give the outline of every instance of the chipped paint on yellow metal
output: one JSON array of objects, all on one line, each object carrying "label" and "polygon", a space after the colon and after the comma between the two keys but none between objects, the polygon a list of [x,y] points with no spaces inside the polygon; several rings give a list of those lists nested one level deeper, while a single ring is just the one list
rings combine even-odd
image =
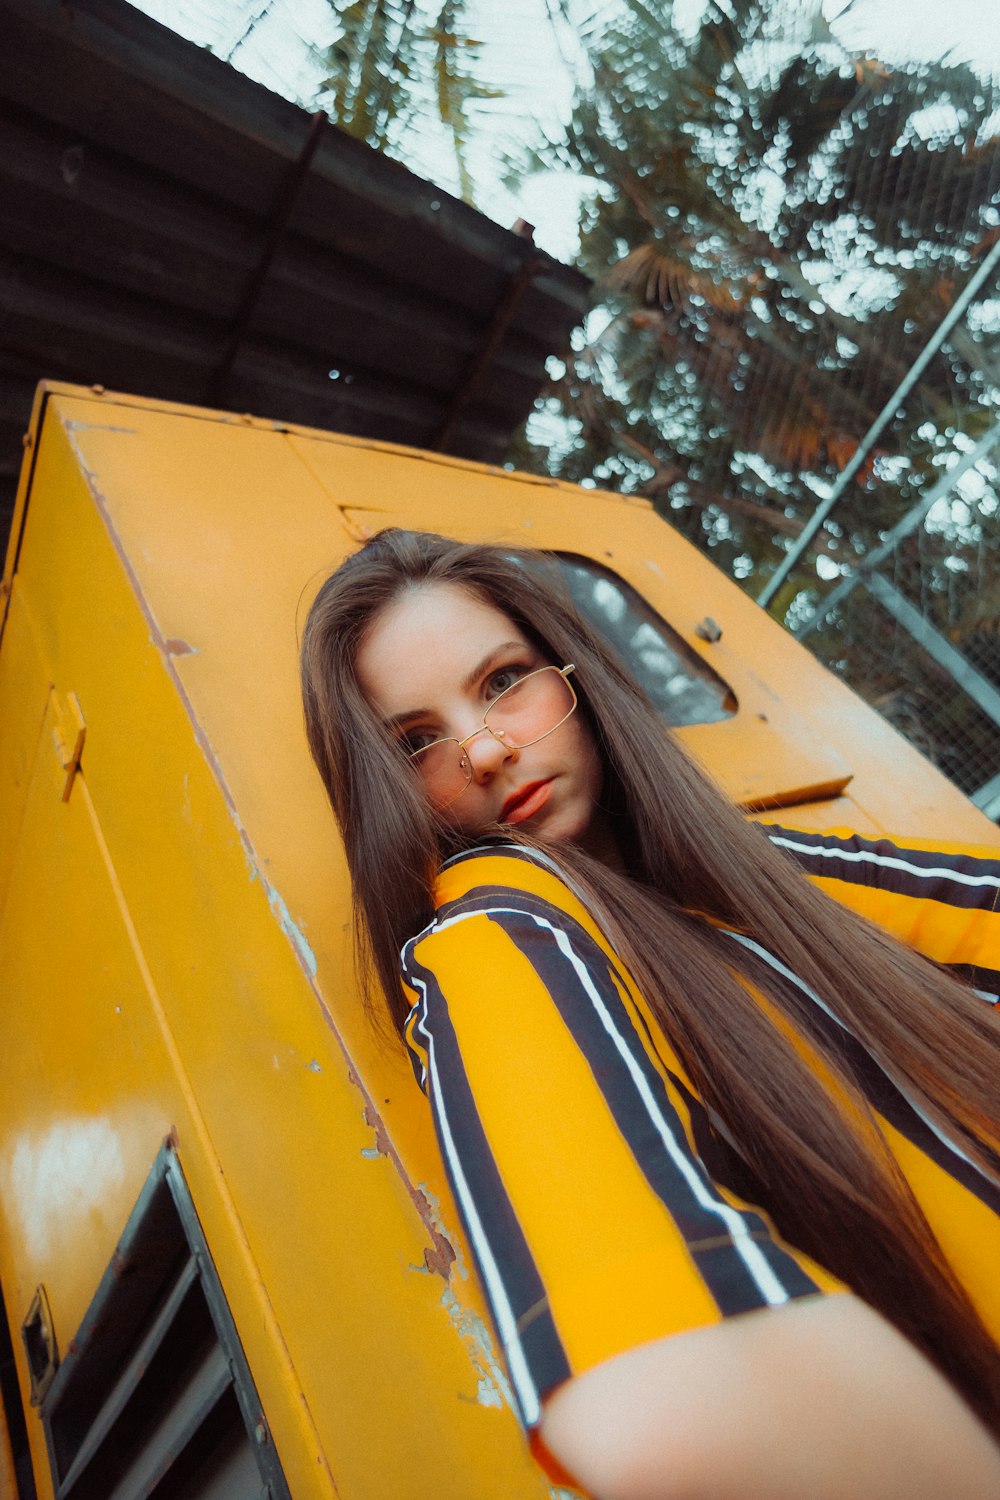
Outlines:
[{"label": "chipped paint on yellow metal", "polygon": [[[15,1325],[38,1282],[46,1283],[61,1347],[73,1336],[163,1137],[172,1133],[294,1497],[409,1500],[474,1494],[482,1500],[537,1500],[549,1491],[523,1446],[423,1104],[403,1056],[378,1042],[361,1012],[353,973],[350,903],[342,850],[306,746],[298,697],[297,632],[319,583],[365,536],[390,523],[538,545],[591,557],[631,582],[731,687],[739,705],[731,720],[681,732],[693,751],[733,795],[758,808],[789,806],[796,821],[997,840],[997,832],[950,785],[643,503],[394,447],[134,398],[53,386],[39,404],[4,587],[10,610],[0,650],[0,987],[5,1065],[13,1084],[0,1124],[0,1278]],[[40,1430],[29,1416],[41,1493],[51,1493]]]}]

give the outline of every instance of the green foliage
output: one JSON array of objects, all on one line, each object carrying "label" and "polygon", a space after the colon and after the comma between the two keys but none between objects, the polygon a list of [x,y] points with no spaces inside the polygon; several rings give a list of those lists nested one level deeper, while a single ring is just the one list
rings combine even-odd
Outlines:
[{"label": "green foliage", "polygon": [[460,179],[460,194],[468,203],[474,200],[473,184],[468,170],[466,153],[469,131],[466,108],[472,100],[501,97],[501,90],[487,88],[477,79],[469,61],[478,44],[461,31],[465,0],[444,0],[432,35],[435,45],[435,77],[438,114],[451,135]]},{"label": "green foliage", "polygon": [[[588,35],[594,82],[579,100],[565,142],[541,150],[537,161],[576,169],[596,185],[581,224],[581,265],[595,278],[597,306],[586,341],[545,396],[546,421],[528,425],[555,437],[522,455],[543,471],[649,494],[670,519],[738,576],[759,587],[845,464],[1000,230],[1000,168],[990,92],[968,68],[897,66],[843,51],[815,3],[709,0],[699,24],[689,24],[690,7],[624,0]],[[939,474],[942,454],[995,418],[999,385],[984,333],[970,322],[936,356],[841,501],[835,519],[782,596],[793,619],[817,593],[816,557],[848,563],[868,550]],[[975,526],[947,533],[948,595],[955,622],[956,579],[990,523],[986,509]],[[1000,614],[1000,578],[969,607]]]},{"label": "green foliage", "polygon": [[433,5],[420,0],[331,0],[341,33],[327,53],[328,75],[323,86],[324,104],[334,123],[376,148],[402,155],[407,130],[428,115],[440,122],[452,142],[462,198],[473,202],[473,186],[467,165],[468,107],[473,100],[498,97],[500,91],[485,87],[476,76],[475,65],[478,43],[466,31],[468,0],[437,0]]}]

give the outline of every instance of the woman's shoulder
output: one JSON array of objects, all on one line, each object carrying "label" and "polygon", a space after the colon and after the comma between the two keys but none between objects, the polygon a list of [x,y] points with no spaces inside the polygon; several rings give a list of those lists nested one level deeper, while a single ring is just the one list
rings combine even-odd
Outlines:
[{"label": "woman's shoulder", "polygon": [[484,840],[449,857],[439,871],[433,887],[435,915],[420,937],[445,931],[462,919],[477,915],[504,922],[505,916],[520,913],[542,918],[554,929],[580,928],[607,949],[609,943],[594,899],[580,884],[574,874],[552,853],[539,847],[498,838]]},{"label": "woman's shoulder", "polygon": [[523,893],[559,905],[582,901],[582,893],[574,890],[572,877],[556,856],[536,846],[499,839],[482,841],[449,857],[442,866],[434,883],[434,901],[437,912],[450,903],[477,894],[485,898],[497,893]]}]

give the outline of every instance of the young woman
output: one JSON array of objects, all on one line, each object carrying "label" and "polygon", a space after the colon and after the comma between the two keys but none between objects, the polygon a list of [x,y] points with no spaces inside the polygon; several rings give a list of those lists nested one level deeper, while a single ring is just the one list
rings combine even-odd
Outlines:
[{"label": "young woman", "polygon": [[304,632],[303,685],[309,741],[344,834],[365,961],[407,1042],[433,1111],[446,1168],[506,1354],[513,1389],[540,1462],[606,1499],[928,1500],[1000,1498],[1000,1036],[991,1000],[1000,988],[1000,862],[992,850],[946,850],[760,828],[744,819],[691,765],[615,656],[580,618],[542,557],[387,530],[341,567],[322,587]]}]

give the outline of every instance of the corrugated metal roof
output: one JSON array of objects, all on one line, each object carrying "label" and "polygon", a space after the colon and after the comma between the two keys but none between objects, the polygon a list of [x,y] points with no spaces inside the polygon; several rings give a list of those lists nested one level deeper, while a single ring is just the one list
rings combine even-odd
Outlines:
[{"label": "corrugated metal roof", "polygon": [[120,0],[0,0],[0,484],[8,513],[35,381],[48,376],[217,406],[499,462],[543,381],[545,357],[562,349],[587,306],[587,279],[400,166],[250,80]]}]

